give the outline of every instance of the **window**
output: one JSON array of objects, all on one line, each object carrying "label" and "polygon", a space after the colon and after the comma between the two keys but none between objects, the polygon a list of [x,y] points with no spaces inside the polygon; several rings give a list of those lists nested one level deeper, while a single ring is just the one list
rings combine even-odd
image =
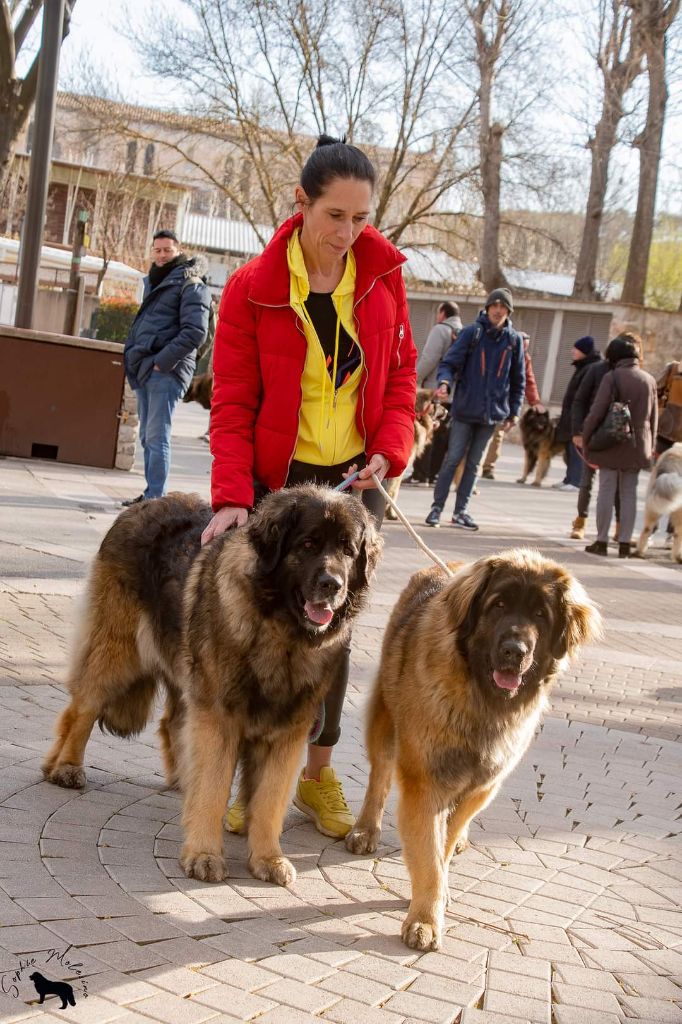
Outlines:
[{"label": "window", "polygon": [[154,173],[155,159],[155,146],[153,143],[149,143],[145,148],[143,168],[143,174],[149,176]]},{"label": "window", "polygon": [[134,173],[137,157],[137,140],[132,140],[127,143],[125,167],[126,173]]}]

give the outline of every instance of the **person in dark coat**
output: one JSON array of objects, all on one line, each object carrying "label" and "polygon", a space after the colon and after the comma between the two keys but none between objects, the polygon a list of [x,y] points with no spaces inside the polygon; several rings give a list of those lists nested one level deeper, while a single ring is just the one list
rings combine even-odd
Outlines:
[{"label": "person in dark coat", "polygon": [[[656,382],[652,375],[640,368],[641,342],[635,335],[627,334],[613,339],[608,348],[610,369],[601,381],[592,407],[583,425],[583,441],[587,460],[599,468],[599,487],[597,503],[597,540],[584,549],[589,553],[605,556],[616,490],[620,491],[620,516],[619,557],[629,557],[631,552],[630,544],[636,516],[637,483],[640,470],[650,468],[656,435],[658,414],[657,405]],[[599,451],[590,450],[590,439],[606,415],[614,396],[614,383],[619,400],[628,404],[632,421],[633,438]]]},{"label": "person in dark coat", "polygon": [[[571,412],[571,425],[572,443],[582,456],[583,451],[582,432],[584,422],[591,407],[602,379],[610,368],[608,360],[609,350],[608,346],[604,357],[591,363],[581,377],[573,402]],[[572,539],[583,540],[589,512],[593,482],[597,471],[583,459],[577,505],[577,515],[572,524],[570,535]],[[616,529],[619,529],[619,500],[617,492],[615,504],[616,514]]]},{"label": "person in dark coat", "polygon": [[578,490],[581,480],[583,461],[572,441],[571,417],[574,400],[583,378],[590,367],[602,359],[592,336],[585,336],[578,339],[573,346],[571,354],[574,371],[563,398],[560,417],[556,430],[556,439],[565,444],[566,460],[566,472],[563,480],[554,486],[555,490]]},{"label": "person in dark coat", "polygon": [[143,448],[146,488],[142,494],[122,503],[128,505],[165,495],[170,468],[172,415],[175,405],[189,387],[195,369],[197,349],[207,336],[211,300],[209,288],[205,282],[206,261],[202,258],[191,258],[182,253],[176,235],[170,230],[160,230],[154,235],[152,249],[153,262],[144,283],[143,299],[125,343],[124,358],[127,379],[137,398],[141,443]]}]

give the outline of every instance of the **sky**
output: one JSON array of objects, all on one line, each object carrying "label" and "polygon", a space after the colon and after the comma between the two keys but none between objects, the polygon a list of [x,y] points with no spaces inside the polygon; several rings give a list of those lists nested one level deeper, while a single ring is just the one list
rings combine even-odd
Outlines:
[{"label": "sky", "polygon": [[[122,98],[134,103],[156,106],[174,106],[174,96],[167,83],[156,79],[141,65],[132,44],[120,31],[153,25],[156,0],[76,0],[70,33],[63,45],[60,70],[60,87],[78,91],[79,72],[84,60],[100,70]],[[579,121],[582,115],[592,118],[599,102],[598,88],[592,86],[590,61],[578,43],[578,36],[585,22],[583,13],[590,0],[562,0],[569,17],[558,21],[557,38],[559,75],[555,87],[556,110],[560,111],[548,128],[547,137],[573,156],[589,175],[589,163],[585,150],[586,124]],[[677,75],[671,82],[658,203],[659,209],[682,215],[682,169],[678,157],[682,142],[682,75]],[[634,205],[638,162],[635,152],[620,146],[613,165],[612,188],[620,204]],[[163,0],[163,10],[183,16],[182,0]],[[587,178],[583,188],[578,187],[573,201],[587,192]],[[183,87],[179,85],[176,97],[180,101]]]}]

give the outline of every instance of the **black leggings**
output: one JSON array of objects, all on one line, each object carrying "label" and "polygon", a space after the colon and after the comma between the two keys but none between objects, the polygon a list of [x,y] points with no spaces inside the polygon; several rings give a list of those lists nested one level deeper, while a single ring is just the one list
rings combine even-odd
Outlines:
[{"label": "black leggings", "polygon": [[[335,746],[341,735],[340,722],[349,677],[351,645],[349,638],[340,651],[334,680],[324,703],[324,723],[322,731],[315,741],[316,746]],[[342,473],[355,462],[360,469],[367,463],[363,454],[347,462],[331,467],[310,465],[292,461],[285,486],[287,487],[306,482],[335,486],[343,481]],[[368,489],[361,492],[363,503],[375,520],[377,530],[381,528],[385,507],[383,496],[377,489]]]}]

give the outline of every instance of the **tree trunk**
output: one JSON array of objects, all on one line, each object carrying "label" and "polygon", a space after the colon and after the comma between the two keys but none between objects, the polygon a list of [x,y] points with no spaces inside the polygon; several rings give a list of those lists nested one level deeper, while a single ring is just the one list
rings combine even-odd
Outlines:
[{"label": "tree trunk", "polygon": [[596,271],[599,249],[599,239],[605,204],[610,156],[615,145],[617,128],[622,112],[621,104],[614,105],[605,97],[604,106],[600,120],[596,128],[594,138],[588,143],[591,150],[591,173],[585,220],[574,283],[573,296],[584,300],[594,300],[597,296]]},{"label": "tree trunk", "polygon": [[662,145],[662,139],[668,95],[666,80],[666,32],[679,11],[679,0],[672,0],[664,12],[656,1],[642,12],[649,15],[643,26],[643,45],[646,56],[649,90],[646,124],[634,144],[639,148],[640,167],[637,204],[624,283],[621,298],[624,302],[643,305],[645,301],[646,283],[655,216],[656,197]]},{"label": "tree trunk", "polygon": [[500,199],[503,127],[495,122],[485,134],[485,138],[481,146],[481,168],[482,190],[484,211],[479,276],[487,291],[500,287],[508,287],[508,282],[501,268],[499,261]]}]

